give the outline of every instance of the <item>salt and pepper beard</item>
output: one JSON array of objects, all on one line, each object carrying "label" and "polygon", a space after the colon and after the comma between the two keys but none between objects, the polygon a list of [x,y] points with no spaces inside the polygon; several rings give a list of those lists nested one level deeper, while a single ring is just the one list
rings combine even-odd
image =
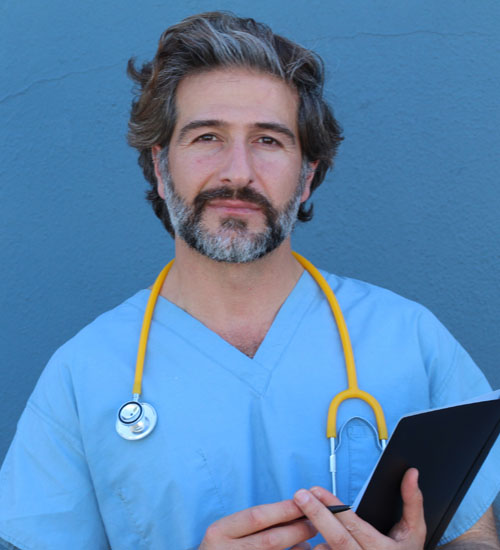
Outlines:
[{"label": "salt and pepper beard", "polygon": [[[282,210],[275,209],[265,196],[250,187],[238,187],[224,186],[201,192],[196,196],[192,204],[188,204],[177,192],[168,168],[167,157],[168,153],[166,149],[161,152],[159,166],[165,192],[165,201],[175,233],[191,247],[214,261],[233,263],[247,263],[258,259],[277,248],[291,233],[297,220],[297,216],[308,175],[311,169],[307,160],[303,161],[297,184],[293,195]],[[215,231],[211,231],[203,225],[202,217],[205,206],[214,199],[228,199],[239,200],[258,205],[266,218],[266,227],[261,231],[250,231],[246,221],[229,214],[221,219],[220,225]]]}]

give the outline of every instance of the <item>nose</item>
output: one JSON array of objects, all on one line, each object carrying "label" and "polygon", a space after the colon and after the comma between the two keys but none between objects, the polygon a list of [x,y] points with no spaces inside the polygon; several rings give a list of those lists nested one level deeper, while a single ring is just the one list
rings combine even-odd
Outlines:
[{"label": "nose", "polygon": [[222,182],[226,184],[231,184],[235,186],[242,187],[249,185],[254,181],[254,169],[252,159],[249,151],[245,143],[233,143],[227,150],[223,165],[219,175]]}]

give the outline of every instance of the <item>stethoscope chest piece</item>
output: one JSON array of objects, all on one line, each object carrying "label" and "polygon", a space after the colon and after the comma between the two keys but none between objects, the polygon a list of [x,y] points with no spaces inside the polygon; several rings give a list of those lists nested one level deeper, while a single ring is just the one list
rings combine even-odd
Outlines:
[{"label": "stethoscope chest piece", "polygon": [[129,440],[138,440],[144,438],[152,432],[157,422],[157,415],[154,407],[150,404],[133,400],[125,403],[119,408],[116,424],[116,432],[123,438]]}]

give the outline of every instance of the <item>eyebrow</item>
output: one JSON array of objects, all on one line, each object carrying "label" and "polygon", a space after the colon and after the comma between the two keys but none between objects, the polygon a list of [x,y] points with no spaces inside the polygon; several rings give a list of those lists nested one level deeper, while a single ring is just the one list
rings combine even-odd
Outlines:
[{"label": "eyebrow", "polygon": [[[178,141],[182,141],[189,132],[201,128],[211,127],[220,128],[228,125],[224,121],[216,119],[208,119],[204,120],[195,120],[188,123],[182,127],[179,133]],[[285,125],[273,122],[256,122],[253,126],[259,129],[272,131],[283,135],[287,137],[295,144],[296,140],[295,134]]]},{"label": "eyebrow", "polygon": [[296,139],[295,135],[288,127],[284,125],[279,123],[269,122],[261,122],[255,124],[255,127],[260,129],[273,131],[277,133],[281,134],[289,138],[294,145],[296,143]]},{"label": "eyebrow", "polygon": [[205,120],[195,120],[190,122],[181,128],[179,134],[178,141],[182,141],[185,137],[187,133],[194,130],[205,127],[220,127],[224,126],[224,122],[220,120],[214,119],[209,119]]}]

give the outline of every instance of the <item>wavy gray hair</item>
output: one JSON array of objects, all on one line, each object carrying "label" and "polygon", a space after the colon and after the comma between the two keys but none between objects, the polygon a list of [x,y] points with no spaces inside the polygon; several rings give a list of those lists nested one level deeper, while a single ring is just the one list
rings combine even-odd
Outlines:
[{"label": "wavy gray hair", "polygon": [[[273,33],[269,27],[250,18],[240,18],[228,12],[210,12],[189,17],[167,29],[160,38],[158,49],[152,61],[136,68],[134,58],[128,61],[128,74],[138,85],[137,94],[132,103],[128,137],[129,144],[139,150],[139,163],[151,188],[146,194],[155,212],[172,236],[174,232],[165,203],[158,193],[151,148],[155,145],[162,147],[168,146],[176,123],[176,90],[181,80],[189,74],[224,67],[230,68],[245,67],[273,75],[283,80],[297,91],[299,99],[298,115],[298,132],[303,156],[308,161],[319,161],[311,185],[311,193],[322,183],[328,170],[332,165],[336,151],[342,139],[341,130],[330,108],[323,98],[324,69],[322,60],[318,55],[287,39]],[[308,208],[302,203],[298,213],[299,221],[309,221],[312,217],[312,204]]]}]

